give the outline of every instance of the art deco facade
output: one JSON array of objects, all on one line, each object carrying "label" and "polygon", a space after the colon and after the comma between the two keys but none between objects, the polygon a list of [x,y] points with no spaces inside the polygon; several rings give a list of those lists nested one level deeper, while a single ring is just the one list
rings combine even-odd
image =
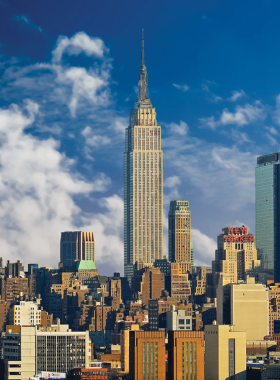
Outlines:
[{"label": "art deco facade", "polygon": [[60,261],[64,267],[68,267],[72,266],[75,260],[91,260],[95,261],[95,245],[94,236],[93,232],[72,231],[68,232],[61,232],[60,251]]},{"label": "art deco facade", "polygon": [[149,97],[147,82],[147,70],[144,61],[144,40],[142,37],[142,60],[139,75],[139,83],[138,96],[134,108],[131,112],[129,126],[126,130],[125,144],[126,146],[124,157],[124,268],[125,275],[129,277],[133,276],[133,264],[137,261],[143,261],[148,264],[152,263],[157,259],[161,259],[163,255],[163,155],[161,148],[161,127],[157,125],[155,108],[153,108]]},{"label": "art deco facade", "polygon": [[223,228],[223,234],[218,235],[217,242],[218,246],[215,252],[215,261],[212,262],[212,268],[214,279],[214,285],[218,285],[219,277],[223,277],[224,284],[232,282],[236,283],[240,280],[246,281],[247,271],[251,270],[260,265],[260,261],[257,258],[257,251],[255,248],[255,240],[254,235],[248,233],[248,228],[244,226],[240,227],[229,227]]},{"label": "art deco facade", "polygon": [[189,202],[185,200],[174,200],[170,202],[169,221],[169,260],[172,262],[185,262],[187,265],[187,270],[191,271],[192,264],[191,245],[191,215],[189,207]]},{"label": "art deco facade", "polygon": [[256,211],[256,246],[261,263],[265,270],[274,271],[274,282],[280,282],[280,233],[279,235],[280,222],[280,153],[278,152],[264,156],[257,157],[257,166],[255,170]]}]

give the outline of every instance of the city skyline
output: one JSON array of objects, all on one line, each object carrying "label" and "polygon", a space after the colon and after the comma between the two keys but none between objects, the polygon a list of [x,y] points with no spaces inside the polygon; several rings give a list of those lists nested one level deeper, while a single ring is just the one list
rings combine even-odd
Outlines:
[{"label": "city skyline", "polygon": [[[123,169],[124,131],[128,124],[129,111],[133,107],[140,55],[141,24],[144,20],[146,35],[146,59],[149,69],[150,91],[159,116],[158,125],[162,126],[162,144],[164,153],[164,255],[168,256],[167,218],[170,200],[188,199],[192,213],[192,239],[197,263],[210,264],[214,257],[216,246],[216,237],[224,226],[246,224],[254,235],[254,173],[257,157],[278,151],[279,101],[280,85],[277,72],[276,36],[276,18],[270,17],[266,32],[272,44],[256,43],[245,21],[238,18],[238,27],[233,25],[242,4],[237,2],[234,10],[218,3],[210,5],[184,5],[185,16],[177,15],[178,28],[169,16],[175,13],[175,7],[160,6],[157,0],[151,7],[162,15],[160,22],[140,13],[134,21],[125,26],[121,20],[115,22],[113,13],[108,14],[109,28],[96,20],[94,24],[85,15],[95,13],[89,4],[82,9],[67,10],[68,20],[77,20],[70,25],[55,16],[49,20],[48,16],[62,10],[46,4],[43,11],[34,6],[22,7],[18,1],[13,5],[0,1],[1,85],[0,111],[1,177],[0,237],[4,261],[21,259],[24,263],[38,261],[40,265],[51,265],[56,267],[59,260],[59,240],[61,231],[93,231],[96,242],[96,264],[101,274],[123,269]],[[264,10],[243,10],[244,17],[250,13],[250,26],[255,38],[262,42],[258,26]],[[274,2],[268,7],[271,14],[277,14],[278,4]],[[226,16],[235,36],[222,21]],[[98,11],[102,15],[106,11],[101,5]],[[170,43],[172,39],[173,50],[170,54]],[[127,10],[132,12],[136,9],[131,6]],[[258,82],[254,79],[258,71]],[[9,108],[12,103],[18,106]]]}]

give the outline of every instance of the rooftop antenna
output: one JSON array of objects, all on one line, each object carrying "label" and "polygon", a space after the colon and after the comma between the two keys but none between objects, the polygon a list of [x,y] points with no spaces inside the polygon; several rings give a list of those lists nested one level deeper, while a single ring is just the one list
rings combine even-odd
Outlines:
[{"label": "rooftop antenna", "polygon": [[142,24],[142,51],[141,56],[142,66],[144,66],[144,30],[143,21]]}]

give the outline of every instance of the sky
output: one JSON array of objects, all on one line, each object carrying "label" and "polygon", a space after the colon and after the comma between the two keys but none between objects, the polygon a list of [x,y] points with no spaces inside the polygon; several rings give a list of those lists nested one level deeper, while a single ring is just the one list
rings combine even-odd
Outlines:
[{"label": "sky", "polygon": [[79,0],[42,1],[34,0],[0,0],[0,254],[4,260],[21,260],[25,265],[32,262],[44,266],[58,267],[60,232],[72,230],[94,231],[95,237],[96,263],[100,274],[112,275],[115,270],[123,273],[123,170],[124,132],[135,101],[141,55],[141,27],[143,21],[145,29],[145,60],[148,72],[150,98],[156,110],[158,123],[162,128],[162,137],[164,184],[164,254],[168,256],[168,212],[170,201],[176,199],[189,200],[192,220],[192,236],[196,265],[210,265],[215,253],[217,235],[221,233],[223,227],[245,224],[251,233],[255,233],[255,198],[254,179],[257,156],[278,151],[280,146],[280,25],[279,21],[280,3],[276,0],[270,2],[245,0],[228,1],[216,0],[155,0],[151,1]]}]

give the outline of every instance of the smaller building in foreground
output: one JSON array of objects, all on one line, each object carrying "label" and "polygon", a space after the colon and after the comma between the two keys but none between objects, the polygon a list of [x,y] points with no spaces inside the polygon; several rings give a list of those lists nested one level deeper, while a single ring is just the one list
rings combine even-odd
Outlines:
[{"label": "smaller building in foreground", "polygon": [[246,333],[235,331],[233,326],[225,325],[207,325],[205,328],[205,380],[227,380],[231,379],[246,380]]},{"label": "smaller building in foreground", "polygon": [[168,339],[170,351],[168,357],[168,376],[169,380],[204,380],[204,332],[198,331],[168,331]]}]

